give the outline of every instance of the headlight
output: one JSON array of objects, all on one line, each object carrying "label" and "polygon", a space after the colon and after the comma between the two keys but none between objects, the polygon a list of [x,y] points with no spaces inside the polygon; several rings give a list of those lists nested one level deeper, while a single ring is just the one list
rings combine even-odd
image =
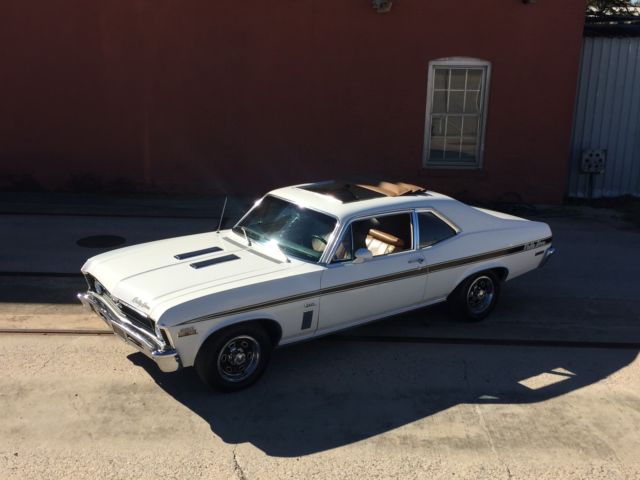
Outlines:
[{"label": "headlight", "polygon": [[156,322],[155,327],[155,333],[156,337],[160,340],[164,340],[161,329],[160,328]]},{"label": "headlight", "polygon": [[104,292],[104,288],[103,286],[99,281],[95,280],[94,285],[95,290],[98,295],[102,295]]},{"label": "headlight", "polygon": [[156,324],[155,327],[155,334],[158,339],[159,340],[164,343],[165,347],[164,348],[170,347],[171,346],[167,335],[165,331],[163,330]]}]

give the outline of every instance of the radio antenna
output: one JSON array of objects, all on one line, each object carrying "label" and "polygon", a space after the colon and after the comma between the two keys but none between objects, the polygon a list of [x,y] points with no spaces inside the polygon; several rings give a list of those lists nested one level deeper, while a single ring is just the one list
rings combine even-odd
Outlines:
[{"label": "radio antenna", "polygon": [[227,203],[228,198],[228,194],[225,198],[220,217],[218,227],[216,233],[219,233],[221,228]]}]

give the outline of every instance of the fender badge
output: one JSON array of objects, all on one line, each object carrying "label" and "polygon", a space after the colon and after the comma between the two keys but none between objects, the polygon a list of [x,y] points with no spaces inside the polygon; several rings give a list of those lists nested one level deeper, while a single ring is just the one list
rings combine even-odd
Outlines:
[{"label": "fender badge", "polygon": [[193,335],[197,334],[197,330],[193,327],[184,327],[178,331],[178,337],[181,337]]},{"label": "fender badge", "polygon": [[149,309],[149,305],[138,297],[134,297],[131,302],[139,307],[147,310]]}]

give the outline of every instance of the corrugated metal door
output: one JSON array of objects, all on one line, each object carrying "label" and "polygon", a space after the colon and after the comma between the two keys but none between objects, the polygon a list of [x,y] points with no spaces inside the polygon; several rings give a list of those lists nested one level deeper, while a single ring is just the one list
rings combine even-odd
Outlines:
[{"label": "corrugated metal door", "polygon": [[[611,197],[625,195],[640,196],[640,37],[609,38],[605,37],[586,37],[584,41],[572,140],[569,191],[569,197]],[[590,185],[589,175],[581,172],[582,153],[590,149],[606,150],[605,172],[593,176],[593,184]]]}]

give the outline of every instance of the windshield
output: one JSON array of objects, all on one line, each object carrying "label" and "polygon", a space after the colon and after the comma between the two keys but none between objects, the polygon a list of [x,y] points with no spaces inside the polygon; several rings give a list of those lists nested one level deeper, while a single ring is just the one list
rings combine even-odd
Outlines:
[{"label": "windshield", "polygon": [[247,216],[233,228],[234,232],[242,236],[246,235],[249,239],[264,243],[275,241],[283,252],[287,255],[304,260],[318,261],[327,245],[328,239],[335,227],[337,221],[330,216],[311,210],[272,196],[266,196],[261,201]]}]

